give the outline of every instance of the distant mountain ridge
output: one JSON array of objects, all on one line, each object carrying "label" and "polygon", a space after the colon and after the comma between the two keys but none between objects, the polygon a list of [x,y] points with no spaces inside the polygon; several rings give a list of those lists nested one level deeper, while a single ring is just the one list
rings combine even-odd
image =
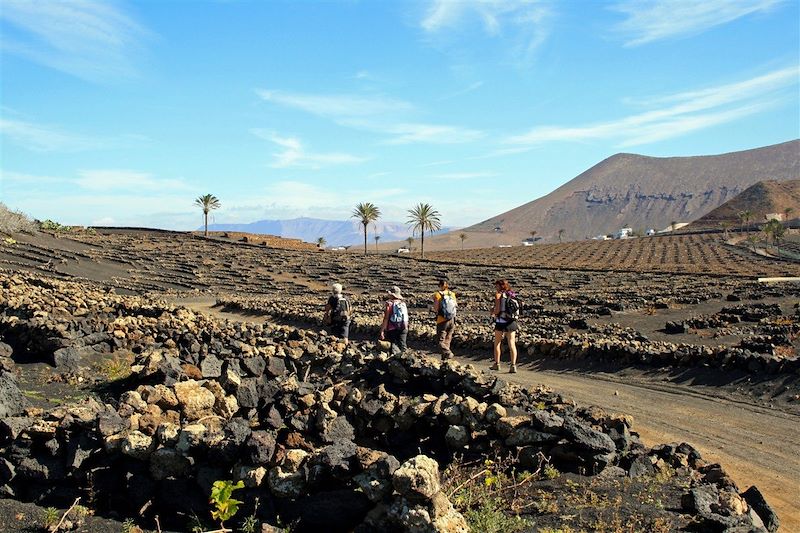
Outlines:
[{"label": "distant mountain ridge", "polygon": [[[297,238],[307,242],[315,242],[320,236],[326,240],[328,246],[345,246],[363,244],[364,239],[363,228],[360,222],[354,219],[342,221],[301,217],[287,220],[262,220],[250,223],[226,224],[209,224],[209,231],[233,231],[278,236],[288,238]],[[377,233],[380,237],[380,242],[401,241],[411,236],[411,231],[407,224],[396,222],[384,222],[379,220],[368,226],[368,242],[370,246],[374,245],[374,237]],[[451,228],[443,228],[439,233],[447,231]]]},{"label": "distant mountain ridge", "polygon": [[[638,230],[666,228],[673,222],[690,222],[703,216],[757,182],[767,180],[784,181],[800,179],[800,139],[775,145],[719,155],[683,157],[653,157],[624,153],[613,155],[587,170],[547,195],[462,230],[468,236],[463,243],[468,247],[491,246],[506,244],[517,245],[533,231],[544,242],[584,239],[603,234],[610,234],[625,226]],[[431,249],[458,248],[461,244],[458,234],[448,234],[431,240]]]},{"label": "distant mountain ridge", "polygon": [[721,228],[724,224],[734,228],[741,224],[739,214],[745,211],[750,211],[752,215],[751,223],[760,223],[765,221],[765,216],[769,214],[785,215],[785,209],[790,209],[789,215],[792,220],[800,215],[800,180],[791,180],[782,182],[770,180],[759,182],[749,187],[732,199],[690,224],[686,229]]}]

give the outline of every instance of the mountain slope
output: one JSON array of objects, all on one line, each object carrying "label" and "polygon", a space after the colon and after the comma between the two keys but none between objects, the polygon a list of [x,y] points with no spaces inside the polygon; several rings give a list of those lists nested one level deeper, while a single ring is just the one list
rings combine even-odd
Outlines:
[{"label": "mountain slope", "polygon": [[756,183],[732,199],[713,210],[688,226],[687,229],[719,228],[725,224],[736,228],[740,223],[739,213],[746,211],[752,211],[752,222],[764,222],[766,214],[775,213],[783,215],[786,208],[791,209],[790,218],[795,218],[800,215],[800,180],[793,180],[781,182],[770,180]]},{"label": "mountain slope", "polygon": [[[324,238],[329,246],[350,245],[363,244],[363,227],[358,220],[335,221],[304,217],[288,220],[263,220],[255,222],[242,224],[209,224],[209,231],[231,231],[280,236],[286,238],[297,238],[307,242],[314,242],[320,237]],[[371,247],[374,243],[374,236],[379,234],[381,243],[392,241],[401,241],[412,235],[408,225],[402,223],[377,221],[368,227],[368,242]]]},{"label": "mountain slope", "polygon": [[[558,230],[564,228],[563,240],[582,239],[600,234],[609,234],[626,225],[638,230],[665,228],[673,222],[688,222],[703,216],[755,183],[764,180],[786,181],[800,178],[800,139],[785,143],[723,155],[660,158],[631,154],[618,154],[608,158],[547,195],[463,230],[468,236],[465,242],[466,247],[517,244],[533,231],[546,242],[558,241]],[[432,239],[432,246],[453,248],[461,245],[457,233]]]}]

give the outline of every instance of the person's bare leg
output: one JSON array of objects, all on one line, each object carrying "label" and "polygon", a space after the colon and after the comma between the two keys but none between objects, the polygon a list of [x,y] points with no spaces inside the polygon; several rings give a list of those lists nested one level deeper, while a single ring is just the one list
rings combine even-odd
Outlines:
[{"label": "person's bare leg", "polygon": [[515,339],[516,335],[516,331],[507,332],[507,334],[510,355],[511,363],[512,367],[516,365],[517,357],[517,351]]},{"label": "person's bare leg", "polygon": [[500,358],[501,352],[501,345],[503,337],[503,331],[495,331],[494,344],[494,358],[495,366],[499,367]]}]

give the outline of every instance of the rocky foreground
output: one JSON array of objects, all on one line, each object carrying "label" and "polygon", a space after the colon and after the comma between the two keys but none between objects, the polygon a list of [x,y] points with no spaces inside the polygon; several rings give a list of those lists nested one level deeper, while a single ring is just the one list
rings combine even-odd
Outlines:
[{"label": "rocky foreground", "polygon": [[[718,464],[707,464],[689,444],[643,447],[627,417],[581,407],[547,390],[527,390],[468,366],[439,362],[418,352],[390,358],[371,343],[344,344],[328,336],[287,326],[223,322],[160,302],[67,282],[4,273],[0,278],[0,492],[4,497],[67,508],[77,497],[94,513],[133,519],[150,528],[158,515],[162,527],[187,530],[193,520],[210,525],[209,497],[214,481],[241,480],[244,486],[234,496],[243,501],[241,513],[259,524],[292,525],[295,531],[462,531],[513,516],[516,530],[571,525],[600,531],[622,519],[646,530],[776,531],[779,521],[755,486],[742,492]],[[44,362],[55,368],[52,379],[81,390],[85,396],[77,401],[31,403],[19,387],[29,366]],[[470,487],[497,488],[507,505],[491,516]],[[455,470],[459,464],[483,465],[470,475]],[[448,476],[464,478],[456,487]]]}]

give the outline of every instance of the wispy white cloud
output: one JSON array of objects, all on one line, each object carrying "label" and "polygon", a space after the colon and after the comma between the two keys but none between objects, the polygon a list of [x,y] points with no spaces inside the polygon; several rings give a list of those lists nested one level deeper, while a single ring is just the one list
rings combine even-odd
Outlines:
[{"label": "wispy white cloud", "polygon": [[101,191],[106,193],[128,191],[143,193],[167,193],[181,191],[190,191],[194,189],[182,179],[170,179],[158,178],[148,173],[121,169],[100,169],[98,170],[83,170],[78,172],[78,177],[73,182],[80,188],[91,191]]},{"label": "wispy white cloud", "polygon": [[454,172],[452,173],[444,173],[431,176],[434,179],[456,181],[472,180],[481,178],[494,177],[498,175],[497,173],[493,172]]},{"label": "wispy white cloud", "polygon": [[263,99],[287,107],[298,109],[319,116],[336,119],[360,117],[368,117],[413,110],[414,106],[407,102],[384,96],[367,96],[340,94],[336,95],[314,94],[267,90],[260,89],[255,92]]},{"label": "wispy white cloud", "polygon": [[478,89],[484,85],[484,81],[477,81],[473,83],[462,89],[445,95],[439,98],[441,100],[446,100],[450,99],[466,94],[470,93]]},{"label": "wispy white cloud", "polygon": [[29,194],[38,191],[43,191],[52,192],[54,188],[71,182],[63,177],[55,176],[35,175],[27,173],[22,173],[0,169],[0,196],[12,195],[19,193]]},{"label": "wispy white cloud", "polygon": [[279,146],[282,150],[273,154],[274,160],[271,166],[277,168],[297,167],[317,169],[327,166],[349,164],[356,164],[364,162],[368,159],[344,153],[310,153],[305,150],[301,141],[294,137],[283,137],[271,131],[262,129],[252,129],[252,133],[262,139],[267,140]]},{"label": "wispy white cloud", "polygon": [[152,35],[115,3],[94,0],[50,1],[4,0],[0,15],[4,27],[0,35],[0,47],[4,53],[11,53],[41,64],[90,81],[106,81],[134,76],[136,72],[134,57],[141,44]]},{"label": "wispy white cloud", "polygon": [[626,40],[626,46],[637,46],[660,40],[695,35],[717,26],[722,25],[751,14],[765,12],[775,9],[783,0],[627,0],[612,6],[613,10],[623,13],[627,18],[614,27],[614,31]]},{"label": "wispy white cloud", "polygon": [[407,144],[418,143],[441,144],[455,144],[471,142],[480,139],[485,135],[482,131],[466,128],[444,125],[413,123],[406,123],[382,127],[376,126],[374,129],[393,135],[385,144]]},{"label": "wispy white cloud", "polygon": [[658,108],[614,120],[578,126],[538,126],[523,134],[510,137],[504,141],[508,144],[530,146],[553,141],[584,141],[601,139],[619,142],[619,146],[634,146],[674,137],[705,128],[737,120],[780,104],[785,97],[784,93],[797,87],[800,68],[792,66],[742,81],[710,88],[647,99],[639,102],[641,106]]},{"label": "wispy white cloud", "polygon": [[53,152],[57,151],[74,152],[108,147],[108,141],[83,135],[67,132],[55,126],[45,125],[18,120],[0,119],[0,134],[4,139],[30,150],[40,152]]},{"label": "wispy white cloud", "polygon": [[511,55],[525,63],[530,61],[538,48],[546,41],[550,34],[554,11],[550,2],[543,0],[482,0],[470,2],[447,0],[432,0],[419,26],[429,35],[440,35],[446,32],[460,31],[466,38],[472,38],[470,24],[478,23],[489,36],[507,40],[511,43]]},{"label": "wispy white cloud", "polygon": [[3,169],[0,173],[3,200],[10,205],[40,219],[52,219],[67,224],[114,224],[186,229],[198,227],[202,220],[192,202],[197,191],[182,179],[161,179],[147,173],[128,170],[83,170],[73,176],[35,175],[16,172]]},{"label": "wispy white cloud", "polygon": [[438,166],[451,164],[456,162],[453,160],[442,160],[438,161],[435,161],[419,165],[421,166],[419,167],[425,167]]},{"label": "wispy white cloud", "polygon": [[[257,90],[258,95],[272,103],[299,110],[321,117],[331,119],[343,126],[379,133],[389,136],[385,144],[409,144],[416,143],[449,144],[470,142],[484,137],[484,133],[478,130],[449,125],[422,123],[407,121],[408,117],[416,109],[413,105],[404,101],[386,97],[351,95],[336,95],[297,93],[292,93],[281,91]],[[290,157],[298,146],[286,146]],[[278,143],[268,132],[264,138]]]},{"label": "wispy white cloud", "polygon": [[316,218],[345,220],[349,218],[354,204],[360,201],[370,201],[378,204],[381,209],[383,220],[398,220],[398,216],[406,212],[400,207],[395,207],[398,198],[407,193],[405,189],[394,187],[387,187],[380,183],[376,183],[374,189],[361,186],[357,189],[344,188],[337,184],[322,186],[312,183],[293,180],[283,180],[266,185],[262,190],[247,198],[231,199],[227,205],[229,212],[236,212],[243,220],[250,216],[249,221],[262,216],[272,219],[291,218],[309,216]]}]

